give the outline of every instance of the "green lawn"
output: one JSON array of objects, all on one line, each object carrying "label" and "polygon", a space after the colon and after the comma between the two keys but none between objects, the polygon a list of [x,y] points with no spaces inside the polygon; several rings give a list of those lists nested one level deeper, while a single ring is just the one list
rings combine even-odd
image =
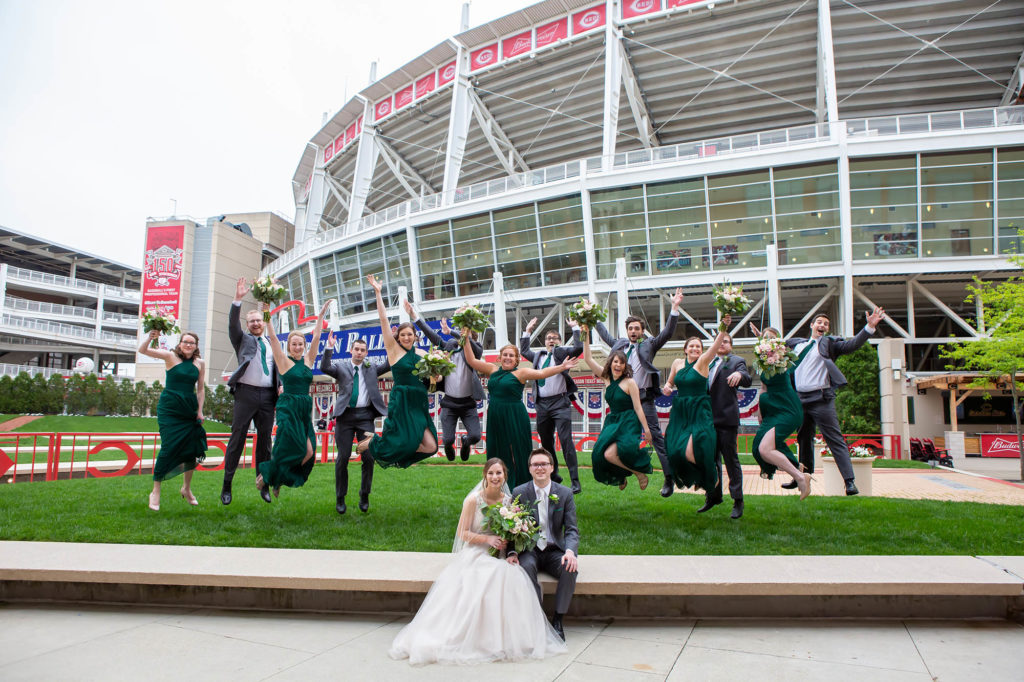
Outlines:
[{"label": "green lawn", "polygon": [[[118,417],[73,415],[69,416],[55,415],[46,415],[14,430],[16,431],[33,433],[44,432],[80,432],[103,433],[144,432],[158,432],[156,417]],[[208,432],[230,432],[230,426],[218,422],[206,421],[205,425]]]},{"label": "green lawn", "polygon": [[[145,507],[151,481],[147,476],[0,485],[0,539],[416,551],[449,551],[463,496],[480,478],[480,466],[439,463],[428,466],[418,465],[406,470],[377,468],[369,515],[357,511],[358,466],[350,467],[350,512],[342,517],[334,512],[332,465],[317,465],[306,487],[282,490],[281,498],[267,506],[256,494],[251,468],[240,471],[235,478],[235,501],[225,509],[217,501],[222,479],[221,472],[198,472],[193,485],[201,506],[191,509],[179,496],[180,477],[164,483],[163,509],[156,514]],[[810,498],[802,502],[793,496],[747,496],[745,516],[737,522],[728,518],[729,503],[701,515],[694,514],[704,495],[678,494],[667,501],[658,495],[658,476],[644,493],[632,481],[625,492],[595,483],[587,471],[583,475],[584,491],[577,499],[584,554],[1024,554],[1024,537],[1020,532],[1021,508],[997,505],[875,498]]]}]

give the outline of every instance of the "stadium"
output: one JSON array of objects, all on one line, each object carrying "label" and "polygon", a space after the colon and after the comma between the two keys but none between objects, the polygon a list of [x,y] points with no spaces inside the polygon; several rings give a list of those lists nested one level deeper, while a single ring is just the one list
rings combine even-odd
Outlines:
[{"label": "stadium", "polygon": [[495,328],[484,339],[490,349],[518,336],[531,316],[542,319],[537,331],[564,324],[564,305],[590,295],[610,308],[610,327],[637,313],[656,331],[664,322],[673,288],[684,288],[683,320],[659,361],[667,365],[687,335],[708,335],[716,315],[709,292],[724,279],[743,285],[756,304],[745,320],[734,320],[737,348],[749,345],[748,319],[800,335],[815,311],[831,315],[834,333],[853,334],[871,305],[884,306],[889,316],[877,336],[888,349],[880,358],[892,392],[914,396],[898,372],[927,373],[944,369],[936,344],[982,337],[964,287],[975,274],[992,281],[1006,276],[1024,218],[1024,0],[925,2],[885,0],[638,0],[601,2],[548,0],[445,39],[356,94],[307,142],[294,174],[296,246],[264,269],[284,281],[292,299],[314,304],[336,297],[345,327],[372,326],[377,315],[366,274],[382,274],[391,306],[406,294],[429,319],[469,301],[493,305]]}]

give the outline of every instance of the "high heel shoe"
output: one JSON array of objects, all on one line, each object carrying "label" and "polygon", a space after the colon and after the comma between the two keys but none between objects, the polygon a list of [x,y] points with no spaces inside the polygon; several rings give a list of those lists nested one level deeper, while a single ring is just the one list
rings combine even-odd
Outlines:
[{"label": "high heel shoe", "polygon": [[360,455],[364,454],[367,450],[374,436],[375,435],[371,434],[358,443],[356,447],[356,453]]},{"label": "high heel shoe", "polygon": [[275,498],[278,498],[280,493],[280,486],[279,486],[272,488],[272,492]]},{"label": "high heel shoe", "polygon": [[648,485],[649,481],[648,477],[646,474],[639,472],[635,472],[635,475],[638,481],[640,490],[642,491],[646,489]]},{"label": "high heel shoe", "polygon": [[190,505],[194,506],[198,506],[198,502],[191,490],[188,490],[186,496],[186,491],[183,487],[179,492],[183,498],[187,500]]},{"label": "high heel shoe", "polygon": [[803,476],[803,480],[798,482],[798,488],[800,492],[799,500],[803,500],[810,495],[811,484],[813,477],[805,473]]},{"label": "high heel shoe", "polygon": [[155,504],[153,501],[153,493],[150,493],[148,503],[148,508],[154,511],[159,511],[160,507],[159,502],[159,497],[157,497],[157,501]]},{"label": "high heel shoe", "polygon": [[627,487],[628,483],[628,479],[625,479],[620,483],[619,488],[621,490],[625,490]]}]

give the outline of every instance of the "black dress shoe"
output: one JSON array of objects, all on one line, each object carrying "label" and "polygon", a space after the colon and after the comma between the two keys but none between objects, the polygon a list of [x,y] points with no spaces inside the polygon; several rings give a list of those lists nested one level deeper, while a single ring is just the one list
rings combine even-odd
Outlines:
[{"label": "black dress shoe", "polygon": [[850,496],[858,495],[859,491],[855,484],[853,479],[845,480],[845,495]]},{"label": "black dress shoe", "polygon": [[471,453],[471,446],[464,438],[461,443],[460,454],[460,458],[463,462],[467,461]]},{"label": "black dress shoe", "polygon": [[259,490],[260,497],[267,503],[271,503],[272,501],[269,488],[265,485],[262,489]]},{"label": "black dress shoe", "polygon": [[563,478],[559,474],[555,473],[552,473],[550,478],[553,482],[561,484],[563,482]]},{"label": "black dress shoe", "polygon": [[782,483],[780,487],[784,489],[797,489],[798,485],[797,481],[794,479],[789,482],[783,484]]},{"label": "black dress shoe", "polygon": [[336,505],[336,509],[337,513],[342,515],[346,513],[347,509],[346,503],[343,501],[339,501]]},{"label": "black dress shoe", "polygon": [[562,620],[562,615],[556,614],[551,620],[551,625],[563,642],[565,641],[565,635]]},{"label": "black dress shoe", "polygon": [[714,499],[706,498],[705,502],[703,506],[697,510],[697,513],[701,513],[705,512],[718,505],[722,503],[722,499]]},{"label": "black dress shoe", "polygon": [[220,500],[223,505],[229,505],[232,500],[232,493],[230,488],[224,487],[220,495]]},{"label": "black dress shoe", "polygon": [[662,488],[660,492],[661,496],[666,498],[670,497],[674,494],[675,490],[674,482],[670,478],[666,477]]},{"label": "black dress shoe", "polygon": [[580,482],[577,480],[573,480],[571,485],[572,493],[575,495],[580,494],[582,490]]},{"label": "black dress shoe", "polygon": [[358,507],[360,511],[364,513],[368,512],[369,507],[369,503],[368,496],[360,495]]},{"label": "black dress shoe", "polygon": [[455,461],[455,451],[453,445],[447,444],[447,442],[444,446],[444,450],[446,458],[450,461]]},{"label": "black dress shoe", "polygon": [[734,500],[733,508],[729,518],[734,519],[738,519],[742,517],[744,509],[744,503],[742,499]]}]

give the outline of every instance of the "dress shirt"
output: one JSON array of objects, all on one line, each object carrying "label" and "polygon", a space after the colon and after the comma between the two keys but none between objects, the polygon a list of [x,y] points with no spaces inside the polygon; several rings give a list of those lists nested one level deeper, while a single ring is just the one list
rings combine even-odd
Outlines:
[{"label": "dress shirt", "polygon": [[471,382],[473,370],[468,364],[466,360],[462,348],[451,353],[451,360],[455,363],[455,368],[449,376],[445,378],[445,394],[453,398],[466,398],[472,396],[472,386]]},{"label": "dress shirt", "polygon": [[817,347],[819,340],[813,338],[799,345],[794,350],[798,356],[810,345],[816,346],[809,350],[804,358],[796,369],[794,378],[796,391],[806,392],[824,389],[830,386],[827,366]]},{"label": "dress shirt", "polygon": [[[256,352],[246,369],[239,380],[240,383],[258,387],[268,388],[273,386],[272,374],[275,370],[273,359],[273,354],[268,340],[265,336],[257,338],[254,338],[257,344]],[[265,346],[267,364],[268,372],[264,372],[259,345],[260,338],[261,338]]]},{"label": "dress shirt", "polygon": [[537,544],[538,548],[542,550],[546,548],[549,533],[548,528],[548,507],[549,501],[548,496],[550,493],[550,481],[547,486],[543,488],[535,486],[538,505],[537,508],[538,522],[542,535]]},{"label": "dress shirt", "polygon": [[[376,372],[367,372],[368,363],[364,360],[359,366],[353,363],[354,372],[359,372],[359,381],[357,401],[355,407],[360,408],[369,406],[369,398],[367,386],[367,381],[376,381]],[[369,377],[372,373],[372,379]]]},{"label": "dress shirt", "polygon": [[[566,387],[564,378],[561,373],[548,377],[544,381],[544,385],[540,387],[538,379],[538,392],[540,397],[548,397],[561,395],[566,392]],[[555,364],[555,359],[553,353],[549,353],[546,348],[535,354],[535,369],[542,369],[546,360],[550,358],[550,364]]]},{"label": "dress shirt", "polygon": [[714,380],[716,376],[717,372],[726,361],[721,356],[717,356],[712,360],[709,372],[708,378],[708,382],[709,388]]}]

